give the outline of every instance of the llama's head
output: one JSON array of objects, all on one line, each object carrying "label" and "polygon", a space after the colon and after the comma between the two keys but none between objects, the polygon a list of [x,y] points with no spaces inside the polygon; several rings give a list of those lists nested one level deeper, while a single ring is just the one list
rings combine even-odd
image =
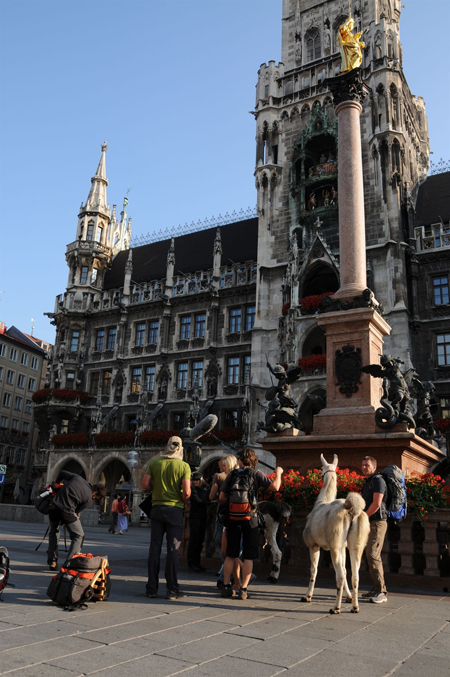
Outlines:
[{"label": "llama's head", "polygon": [[321,471],[323,477],[327,472],[334,471],[335,471],[337,466],[338,466],[338,458],[336,454],[334,454],[333,462],[331,464],[327,462],[322,454],[321,453],[321,458],[320,456],[322,466]]}]

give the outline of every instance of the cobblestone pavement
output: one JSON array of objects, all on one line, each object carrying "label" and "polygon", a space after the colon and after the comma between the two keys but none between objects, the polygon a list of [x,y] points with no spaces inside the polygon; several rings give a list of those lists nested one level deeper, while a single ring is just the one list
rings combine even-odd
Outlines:
[{"label": "cobblestone pavement", "polygon": [[334,590],[318,586],[314,603],[307,605],[298,601],[305,590],[305,580],[295,586],[292,579],[273,586],[258,579],[252,587],[252,598],[246,601],[223,599],[218,595],[214,571],[198,576],[182,570],[179,580],[188,597],[175,601],[165,601],[165,585],[161,586],[159,599],[149,600],[144,595],[149,529],[133,529],[122,536],[109,535],[105,526],[88,528],[84,552],[108,556],[113,569],[112,595],[108,602],[89,605],[88,610],[68,613],[52,604],[45,594],[51,575],[46,568],[45,545],[36,554],[35,549],[45,531],[44,526],[2,521],[0,525],[0,545],[7,545],[12,561],[12,581],[17,587],[5,589],[0,607],[0,674],[21,677],[77,677],[83,675],[167,677],[171,675],[266,677],[274,675],[316,677],[378,677],[390,675],[397,677],[448,677],[450,662],[450,600],[448,596],[390,594],[388,603],[379,605],[362,602],[360,614],[350,614],[350,605],[344,605],[341,616],[329,616],[329,610],[333,602]]}]

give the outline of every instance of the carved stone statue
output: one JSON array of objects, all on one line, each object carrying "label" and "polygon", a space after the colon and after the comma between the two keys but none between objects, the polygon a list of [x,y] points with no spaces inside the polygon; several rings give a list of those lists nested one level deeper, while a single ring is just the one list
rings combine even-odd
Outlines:
[{"label": "carved stone statue", "polygon": [[339,49],[342,59],[340,73],[348,72],[361,66],[363,57],[363,48],[365,48],[365,43],[361,41],[362,31],[354,34],[352,32],[355,26],[355,20],[350,16],[339,28],[337,36]]},{"label": "carved stone statue", "polygon": [[258,422],[257,429],[273,433],[281,432],[291,428],[299,428],[300,424],[296,415],[297,404],[294,399],[290,397],[290,384],[297,380],[301,372],[300,367],[294,367],[286,369],[281,364],[276,364],[274,368],[267,361],[267,366],[273,376],[277,379],[278,383],[267,389],[265,395],[266,399],[269,403],[265,418],[265,422]]},{"label": "carved stone statue", "polygon": [[432,416],[430,408],[431,406],[431,398],[435,391],[435,387],[433,383],[428,381],[422,382],[414,376],[411,380],[411,392],[417,399],[417,411],[414,418],[418,427],[417,430],[417,434],[425,439],[433,439],[436,435]]},{"label": "carved stone statue", "polygon": [[361,371],[383,379],[383,395],[381,398],[381,407],[376,410],[375,415],[375,421],[377,426],[384,429],[393,427],[397,422],[406,422],[410,428],[416,428],[416,423],[408,408],[410,401],[410,392],[407,382],[413,375],[415,369],[409,369],[406,373],[402,373],[400,366],[404,362],[389,355],[382,355],[380,361],[380,365],[369,365],[361,367]]}]

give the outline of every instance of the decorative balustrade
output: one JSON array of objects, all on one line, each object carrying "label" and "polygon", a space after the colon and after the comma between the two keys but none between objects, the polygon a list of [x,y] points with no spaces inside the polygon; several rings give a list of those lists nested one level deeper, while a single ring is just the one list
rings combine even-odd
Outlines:
[{"label": "decorative balustrade", "polygon": [[450,224],[439,223],[428,226],[415,227],[416,248],[418,252],[434,249],[441,249],[450,247]]}]

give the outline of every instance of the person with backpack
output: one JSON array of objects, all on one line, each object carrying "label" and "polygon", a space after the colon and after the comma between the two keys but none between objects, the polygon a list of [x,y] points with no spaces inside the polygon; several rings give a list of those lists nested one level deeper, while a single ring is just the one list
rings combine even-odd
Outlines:
[{"label": "person with backpack", "polygon": [[272,482],[265,474],[256,469],[258,458],[255,452],[248,447],[238,453],[238,468],[230,473],[222,484],[219,497],[219,503],[224,504],[228,502],[228,516],[226,521],[227,535],[227,542],[226,559],[224,565],[224,586],[221,591],[222,597],[233,597],[233,591],[230,581],[232,572],[241,550],[241,539],[243,564],[241,572],[241,586],[237,594],[238,598],[244,600],[248,598],[247,588],[250,581],[253,568],[253,561],[259,557],[259,535],[258,516],[256,508],[258,489],[263,488],[275,492],[280,489],[283,470],[280,466],[275,469],[275,478]]},{"label": "person with backpack", "polygon": [[368,542],[365,549],[369,571],[373,584],[372,590],[362,595],[363,598],[377,604],[385,603],[388,601],[381,555],[387,530],[387,485],[381,474],[377,472],[377,460],[371,456],[365,456],[362,462],[362,473],[366,480],[361,493],[366,502],[366,512],[369,518],[370,530]]},{"label": "person with backpack", "polygon": [[146,596],[152,599],[157,597],[159,581],[160,558],[164,534],[166,534],[167,550],[165,571],[166,583],[166,600],[176,600],[186,595],[179,589],[178,576],[178,550],[182,542],[184,522],[183,509],[191,494],[191,470],[188,464],[183,461],[183,449],[181,437],[173,436],[169,440],[164,451],[150,460],[142,481],[142,489],[146,492],[152,491],[152,507],[150,519],[151,527],[151,536],[148,560],[148,579],[146,587]]},{"label": "person with backpack", "polygon": [[47,553],[47,561],[50,570],[54,571],[57,567],[59,530],[60,526],[66,527],[71,539],[71,544],[66,558],[66,562],[80,552],[84,541],[84,531],[80,519],[81,511],[92,506],[97,493],[89,483],[79,475],[64,470],[59,473],[57,482],[63,484],[56,491],[52,499],[52,507],[49,512],[49,541]]}]

